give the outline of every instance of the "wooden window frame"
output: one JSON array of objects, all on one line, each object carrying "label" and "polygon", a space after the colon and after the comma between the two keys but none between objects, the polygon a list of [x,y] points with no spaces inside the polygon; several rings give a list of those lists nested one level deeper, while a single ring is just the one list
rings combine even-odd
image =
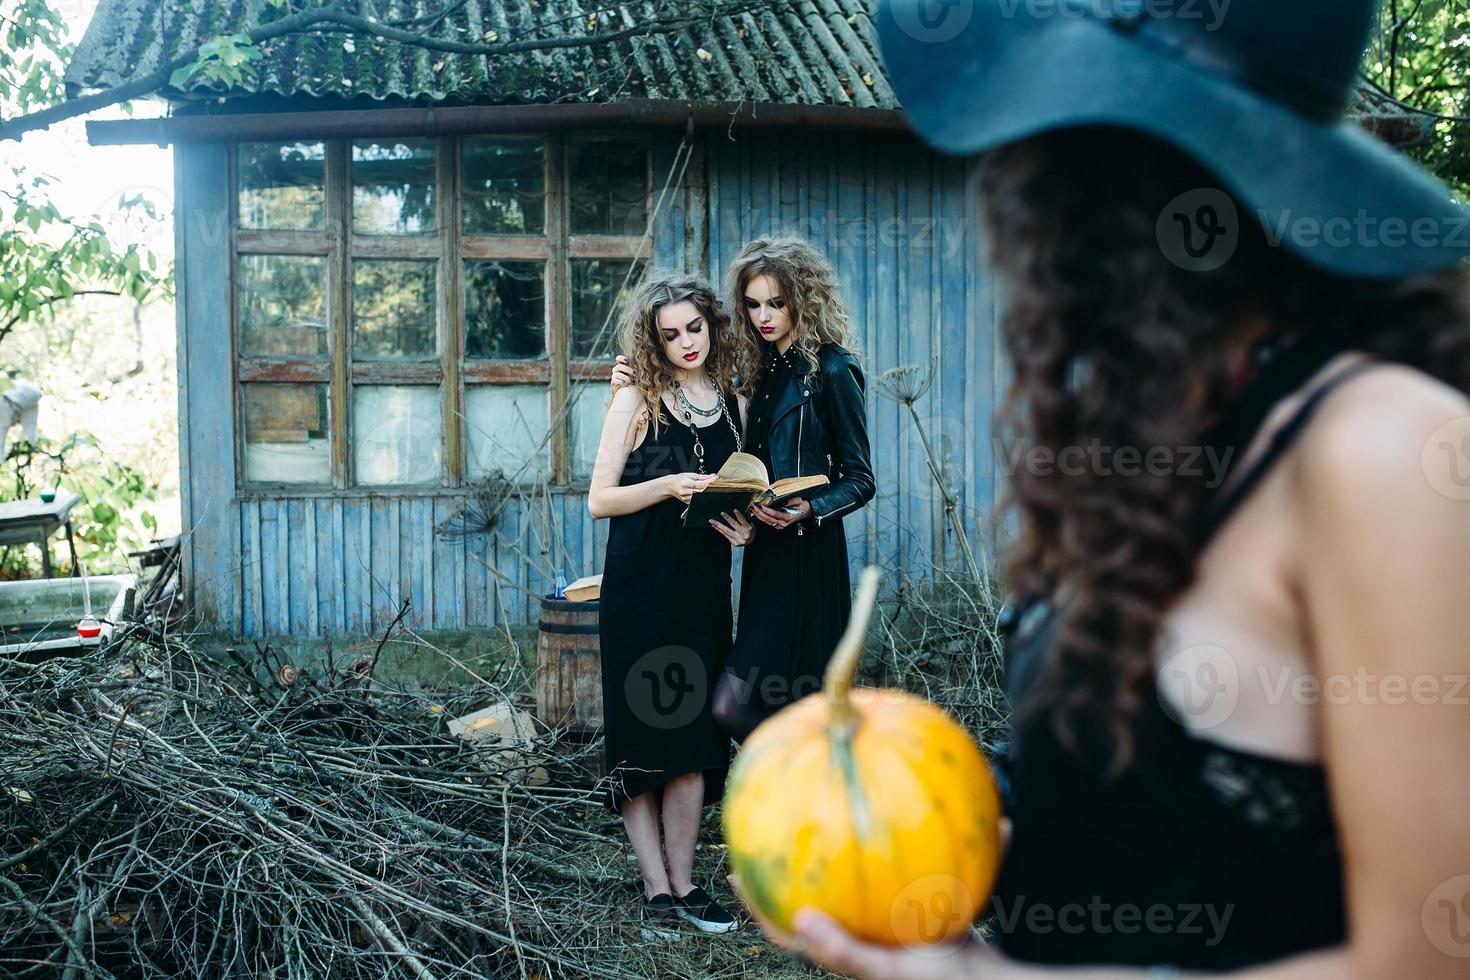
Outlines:
[{"label": "wooden window frame", "polygon": [[[641,142],[646,148],[648,211],[653,209],[653,139],[650,133],[590,131],[485,134],[434,137],[437,228],[433,232],[404,235],[367,235],[351,230],[351,144],[374,136],[324,140],[300,140],[324,145],[324,231],[240,229],[238,144],[232,145],[229,160],[231,257],[230,350],[234,373],[237,486],[242,495],[338,496],[451,494],[467,492],[468,448],[463,416],[467,385],[545,385],[549,423],[557,420],[553,406],[565,405],[574,381],[605,381],[612,375],[610,362],[571,358],[571,261],[581,259],[649,262],[654,248],[650,236],[570,234],[567,144],[576,141],[606,139]],[[241,255],[318,255],[326,260],[327,353],[325,358],[241,356],[235,292]],[[353,474],[352,389],[359,384],[435,385],[439,390],[442,418],[441,479],[438,484],[357,485]],[[436,359],[358,362],[352,359],[352,260],[366,258],[432,259],[437,267]],[[328,384],[331,485],[248,481],[244,471],[243,384],[255,382]],[[478,258],[545,262],[545,355],[531,359],[465,360],[466,328],[463,305],[464,261]],[[544,148],[546,221],[543,235],[465,235],[462,228],[462,144],[477,137],[538,141]],[[550,428],[550,485],[559,489],[585,490],[586,475],[573,482],[569,416]],[[539,489],[543,482],[532,476],[517,487],[518,492]]]}]

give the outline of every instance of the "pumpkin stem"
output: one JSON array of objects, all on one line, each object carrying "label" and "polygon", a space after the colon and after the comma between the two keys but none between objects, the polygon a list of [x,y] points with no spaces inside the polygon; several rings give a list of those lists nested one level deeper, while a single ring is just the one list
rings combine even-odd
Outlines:
[{"label": "pumpkin stem", "polygon": [[865,637],[881,581],[881,571],[875,566],[868,566],[863,570],[847,626],[826,668],[823,688],[829,705],[830,721],[833,728],[849,728],[856,722],[856,713],[849,700],[849,693],[864,646]]}]

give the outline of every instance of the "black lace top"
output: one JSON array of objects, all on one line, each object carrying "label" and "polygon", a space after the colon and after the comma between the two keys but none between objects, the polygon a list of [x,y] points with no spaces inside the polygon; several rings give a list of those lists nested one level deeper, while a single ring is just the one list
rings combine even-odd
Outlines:
[{"label": "black lace top", "polygon": [[[1124,773],[1109,777],[1099,763],[1085,761],[1062,745],[1046,712],[1025,710],[1055,643],[1060,616],[1049,599],[1032,597],[1007,607],[1000,624],[1007,657],[1007,690],[1017,718],[1001,773],[1013,833],[992,904],[992,923],[1007,954],[1020,960],[1064,964],[1169,965],[1208,972],[1238,969],[1341,943],[1347,934],[1342,861],[1323,768],[1240,750],[1196,736],[1173,719],[1155,693],[1138,725],[1140,751]],[[1244,450],[1271,408],[1341,351],[1328,342],[1299,343],[1266,365],[1236,398],[1229,420],[1215,430],[1212,441]],[[1314,388],[1256,461],[1236,479],[1227,468],[1228,493],[1217,500],[1198,536],[1203,544],[1224,523],[1296,437],[1327,393],[1370,362],[1356,365]]]}]

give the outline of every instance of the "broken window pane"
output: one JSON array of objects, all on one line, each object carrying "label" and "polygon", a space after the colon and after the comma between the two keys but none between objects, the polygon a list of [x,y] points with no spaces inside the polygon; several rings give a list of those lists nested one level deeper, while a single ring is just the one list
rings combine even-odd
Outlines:
[{"label": "broken window pane", "polygon": [[241,355],[249,356],[324,357],[327,351],[325,300],[326,261],[323,257],[272,255],[240,255],[238,259],[236,306]]},{"label": "broken window pane", "polygon": [[606,359],[616,349],[616,320],[619,301],[641,278],[642,262],[631,277],[634,262],[607,260],[572,260],[570,264],[571,280],[571,309],[572,357]]},{"label": "broken window pane", "polygon": [[238,147],[238,223],[242,229],[321,230],[324,226],[324,143],[241,143]]},{"label": "broken window pane", "polygon": [[325,485],[331,483],[327,384],[266,383],[242,384],[243,454],[244,477],[248,482],[259,482]]},{"label": "broken window pane", "polygon": [[499,470],[506,478],[514,478],[527,461],[531,461],[517,482],[544,481],[550,478],[550,442],[543,444],[547,433],[549,390],[541,385],[473,385],[466,388],[465,412],[468,455],[467,477],[478,480]]},{"label": "broken window pane", "polygon": [[438,386],[418,386],[359,385],[353,391],[353,435],[356,483],[360,485],[438,485],[441,481],[442,420]]},{"label": "broken window pane", "polygon": [[605,140],[582,140],[568,144],[567,159],[570,196],[570,232],[576,234],[644,235],[647,227],[649,186],[648,153],[645,144]]},{"label": "broken window pane", "polygon": [[491,260],[466,260],[464,266],[465,357],[481,359],[519,359],[540,357],[546,353],[545,300],[545,263]]},{"label": "broken window pane", "polygon": [[470,137],[462,143],[462,185],[463,233],[470,234],[543,234],[545,229],[545,164],[543,143],[535,140],[518,140]]},{"label": "broken window pane", "polygon": [[432,357],[437,353],[436,332],[437,263],[432,260],[378,260],[356,259],[353,263],[353,355],[358,360],[388,360]]},{"label": "broken window pane", "polygon": [[436,226],[434,141],[425,137],[385,141],[357,140],[352,144],[352,231],[363,234],[409,234],[431,232]]}]

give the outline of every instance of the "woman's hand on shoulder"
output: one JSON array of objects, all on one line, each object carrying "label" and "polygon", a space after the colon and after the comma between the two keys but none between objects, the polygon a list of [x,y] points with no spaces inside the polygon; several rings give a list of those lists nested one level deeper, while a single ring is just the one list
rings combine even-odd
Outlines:
[{"label": "woman's hand on shoulder", "polygon": [[615,392],[626,389],[631,390],[633,383],[633,373],[628,359],[625,355],[617,354],[611,377],[611,384]]}]

